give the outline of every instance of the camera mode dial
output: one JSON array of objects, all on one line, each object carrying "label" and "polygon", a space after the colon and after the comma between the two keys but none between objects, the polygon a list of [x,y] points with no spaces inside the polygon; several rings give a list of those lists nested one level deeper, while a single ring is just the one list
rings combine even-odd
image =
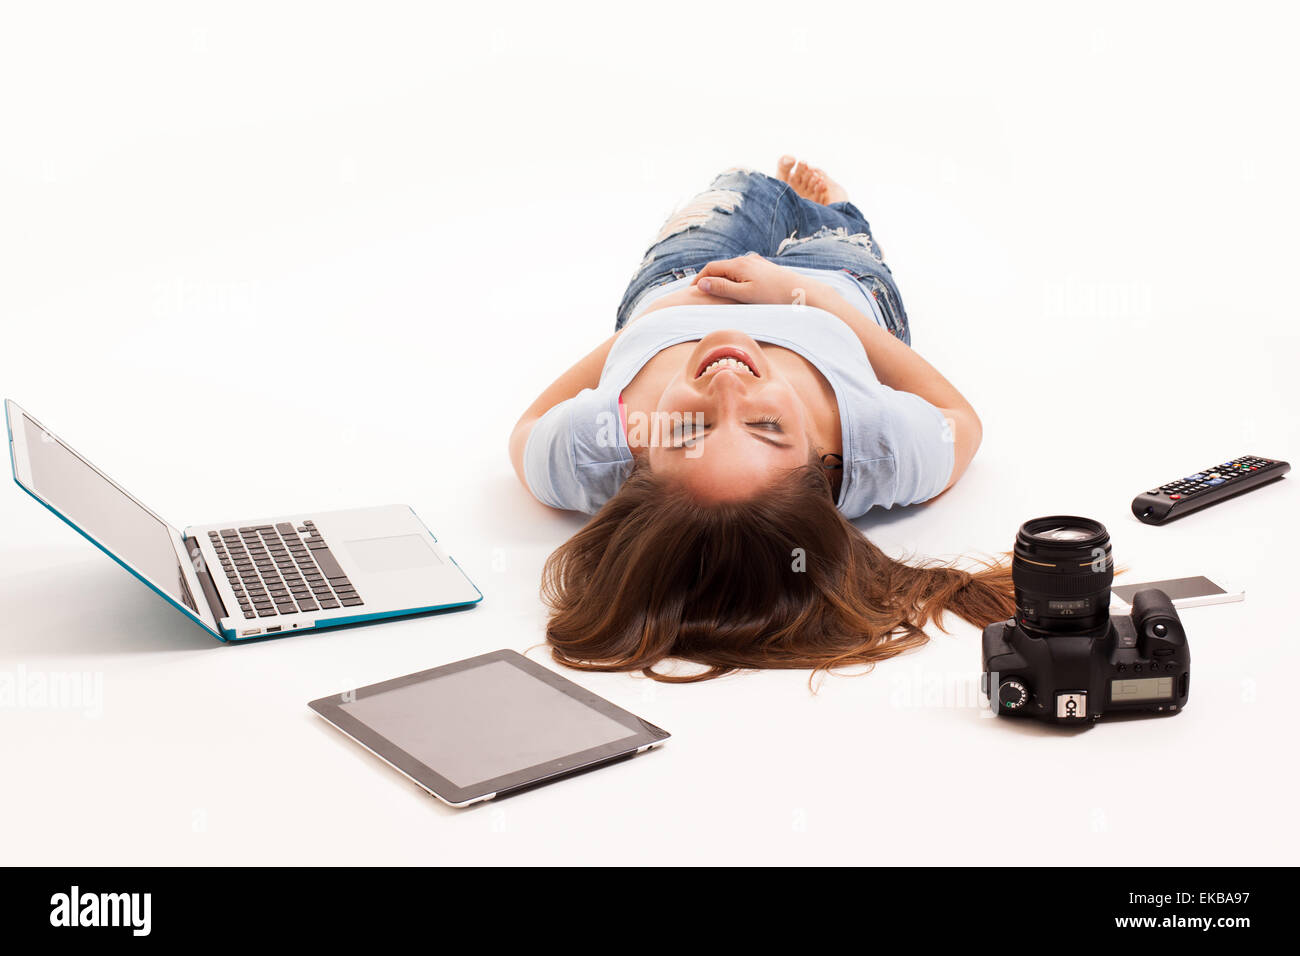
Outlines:
[{"label": "camera mode dial", "polygon": [[1017,710],[1024,706],[1029,700],[1029,690],[1020,680],[1011,679],[1002,682],[999,686],[999,706],[1005,710]]}]

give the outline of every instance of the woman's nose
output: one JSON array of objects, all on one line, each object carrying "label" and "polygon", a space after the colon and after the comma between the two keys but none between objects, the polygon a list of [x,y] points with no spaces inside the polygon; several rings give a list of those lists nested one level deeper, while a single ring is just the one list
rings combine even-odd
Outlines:
[{"label": "woman's nose", "polygon": [[745,379],[753,377],[737,370],[723,369],[714,373],[708,385],[708,391],[720,394],[734,394],[744,392],[748,384]]}]

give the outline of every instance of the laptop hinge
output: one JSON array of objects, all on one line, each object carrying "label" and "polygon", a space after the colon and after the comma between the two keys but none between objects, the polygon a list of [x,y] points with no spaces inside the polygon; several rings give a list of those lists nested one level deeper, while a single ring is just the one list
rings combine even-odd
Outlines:
[{"label": "laptop hinge", "polygon": [[228,615],[211,575],[206,561],[197,542],[194,538],[185,538],[183,541],[192,566],[199,581],[206,600],[220,629],[220,622]]}]

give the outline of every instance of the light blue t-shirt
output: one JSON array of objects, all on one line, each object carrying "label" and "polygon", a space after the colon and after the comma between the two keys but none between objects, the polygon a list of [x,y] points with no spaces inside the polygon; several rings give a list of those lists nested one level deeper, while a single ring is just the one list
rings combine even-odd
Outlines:
[{"label": "light blue t-shirt", "polygon": [[634,463],[620,420],[619,397],[641,368],[662,349],[725,329],[739,329],[758,342],[789,349],[806,358],[829,381],[839,405],[844,470],[837,508],[848,517],[857,517],[874,508],[923,502],[942,491],[953,471],[954,455],[951,427],[940,410],[917,395],[888,388],[877,379],[857,334],[833,313],[808,306],[739,304],[671,307],[645,314],[628,325],[612,344],[598,384],[551,408],[533,427],[523,456],[527,485],[542,503],[558,508],[594,513],[616,493]]}]

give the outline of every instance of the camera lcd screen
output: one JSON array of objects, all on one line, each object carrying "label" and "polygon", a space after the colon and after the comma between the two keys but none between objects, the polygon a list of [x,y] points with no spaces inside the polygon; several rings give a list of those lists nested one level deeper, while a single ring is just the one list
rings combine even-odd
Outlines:
[{"label": "camera lcd screen", "polygon": [[1113,703],[1137,702],[1169,699],[1173,698],[1173,677],[1156,677],[1140,679],[1112,680],[1111,686]]}]

